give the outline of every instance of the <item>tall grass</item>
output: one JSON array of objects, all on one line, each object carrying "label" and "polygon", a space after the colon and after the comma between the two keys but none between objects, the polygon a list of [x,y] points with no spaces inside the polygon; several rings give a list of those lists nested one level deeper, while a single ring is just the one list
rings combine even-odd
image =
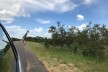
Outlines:
[{"label": "tall grass", "polygon": [[8,52],[3,56],[5,57],[0,58],[0,72],[12,72],[13,59],[14,56],[13,55],[11,48],[9,48]]},{"label": "tall grass", "polygon": [[108,50],[105,51],[107,51],[105,55],[105,58],[100,61],[96,58],[86,57],[84,57],[80,54],[76,54],[71,51],[66,49],[62,50],[58,48],[55,48],[51,47],[46,49],[42,44],[33,42],[27,42],[27,44],[35,55],[37,55],[40,60],[43,61],[47,61],[49,65],[49,67],[52,66],[56,66],[60,64],[67,64],[72,63],[76,66],[74,67],[78,67],[81,71],[86,72],[108,72],[108,67],[107,69],[108,65]]}]

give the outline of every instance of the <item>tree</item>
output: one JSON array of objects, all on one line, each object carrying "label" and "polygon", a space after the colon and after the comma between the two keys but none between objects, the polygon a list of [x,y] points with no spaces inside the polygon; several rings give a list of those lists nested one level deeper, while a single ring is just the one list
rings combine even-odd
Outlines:
[{"label": "tree", "polygon": [[82,55],[87,56],[97,57],[101,58],[103,57],[105,52],[105,48],[104,45],[107,45],[108,41],[108,31],[105,25],[98,24],[94,24],[92,27],[91,22],[82,30],[80,30],[77,28],[73,26],[69,27],[68,28],[67,30],[66,27],[59,22],[57,22],[57,27],[55,26],[51,26],[49,29],[49,33],[52,33],[52,38],[50,40],[49,44],[54,46],[57,47],[55,46],[59,46],[63,49],[66,45],[67,48],[72,49],[74,53],[78,53],[76,52],[82,53]]},{"label": "tree", "polygon": [[59,27],[52,26],[50,27],[49,32],[50,33],[52,33],[52,37],[53,45],[58,46],[60,46],[63,50],[64,43],[65,45],[65,40],[66,32],[63,24],[62,26],[59,21],[58,23],[57,21],[57,26]]}]

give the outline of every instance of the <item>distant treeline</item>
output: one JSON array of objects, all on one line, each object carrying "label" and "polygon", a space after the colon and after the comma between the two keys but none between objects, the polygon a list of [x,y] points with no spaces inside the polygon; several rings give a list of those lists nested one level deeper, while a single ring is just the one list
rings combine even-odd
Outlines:
[{"label": "distant treeline", "polygon": [[21,39],[16,38],[12,37],[12,39],[11,37],[12,41],[20,41]]},{"label": "distant treeline", "polygon": [[104,55],[106,51],[106,46],[108,46],[108,28],[103,24],[96,24],[92,25],[91,22],[84,28],[82,29],[84,30],[80,30],[76,27],[75,26],[67,27],[64,25],[63,25],[59,22],[57,22],[57,26],[52,26],[50,27],[48,32],[52,34],[52,37],[50,38],[45,38],[37,36],[38,37],[27,37],[26,40],[37,42],[44,43],[45,47],[48,48],[50,46],[54,46],[56,49],[57,47],[62,49],[67,49],[65,48],[72,50],[72,52],[77,53],[79,53],[83,55],[84,56],[89,56],[102,58]]},{"label": "distant treeline", "polygon": [[29,41],[37,42],[41,43],[45,43],[48,38],[40,37],[41,36],[37,36],[35,37],[26,37],[26,39],[24,40]]}]

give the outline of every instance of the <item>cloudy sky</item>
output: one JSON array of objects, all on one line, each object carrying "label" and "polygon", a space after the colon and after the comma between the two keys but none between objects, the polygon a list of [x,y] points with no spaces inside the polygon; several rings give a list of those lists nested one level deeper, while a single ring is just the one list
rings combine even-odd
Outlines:
[{"label": "cloudy sky", "polygon": [[108,4],[108,0],[0,0],[0,21],[5,27],[8,31],[11,36],[12,37],[16,37],[21,38],[28,29],[31,32],[27,35],[30,36],[37,36],[50,37],[50,35],[52,35],[47,32],[50,26],[52,25],[56,26],[56,22],[59,21],[66,26],[75,26],[79,28],[81,31],[90,21],[95,24],[95,23],[106,24],[107,26],[108,22]]}]

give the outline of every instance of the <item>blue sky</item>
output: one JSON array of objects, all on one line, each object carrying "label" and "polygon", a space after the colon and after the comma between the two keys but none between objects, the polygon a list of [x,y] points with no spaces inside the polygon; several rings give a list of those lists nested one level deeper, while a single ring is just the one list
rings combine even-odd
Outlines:
[{"label": "blue sky", "polygon": [[29,30],[30,31],[28,35],[29,36],[38,36],[49,37],[52,35],[47,32],[50,26],[52,25],[56,26],[56,22],[59,21],[66,26],[75,26],[79,28],[81,30],[91,21],[93,24],[98,23],[107,25],[108,21],[107,18],[108,20],[108,0],[10,0],[12,1],[6,0],[0,0],[0,21],[6,28],[11,36],[14,37],[22,38],[22,37],[27,30]]}]

